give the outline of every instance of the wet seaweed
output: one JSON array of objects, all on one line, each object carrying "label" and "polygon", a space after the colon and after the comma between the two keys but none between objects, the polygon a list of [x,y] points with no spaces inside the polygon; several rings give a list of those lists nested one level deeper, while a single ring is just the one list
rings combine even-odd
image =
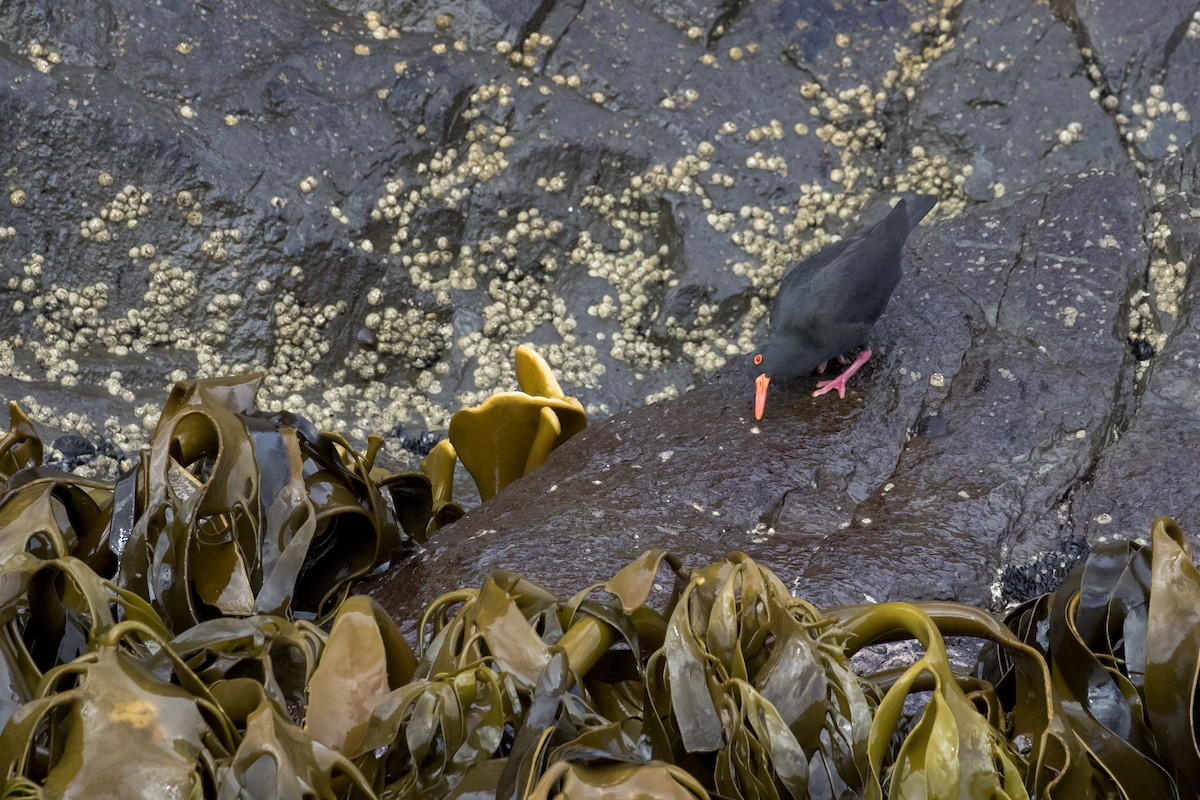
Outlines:
[{"label": "wet seaweed", "polygon": [[[393,473],[377,464],[378,438],[360,453],[338,434],[319,431],[301,417],[256,408],[257,376],[179,383],[165,403],[155,434],[130,471],[110,484],[44,468],[36,426],[14,405],[0,447],[0,796],[419,798],[483,795],[507,798],[594,797],[916,798],[921,797],[1093,798],[1184,797],[1200,793],[1195,699],[1200,670],[1200,582],[1187,541],[1173,520],[1156,520],[1148,544],[1114,540],[1097,546],[1057,589],[1016,608],[1004,618],[953,603],[893,603],[820,609],[792,595],[771,571],[740,552],[695,570],[663,550],[650,550],[610,579],[563,598],[513,572],[494,572],[481,586],[448,592],[426,606],[411,644],[372,599],[352,593],[354,579],[380,567],[412,541],[424,541],[462,512],[452,498],[456,450],[484,453],[499,440],[439,442],[416,473]],[[868,674],[851,659],[866,647],[903,639],[920,644],[920,654],[905,666]],[[521,378],[538,416],[559,411],[544,369]],[[973,670],[955,666],[946,653],[948,635],[985,642]],[[662,609],[648,601],[664,572],[675,587]],[[527,429],[524,441],[545,451],[539,427]]]},{"label": "wet seaweed", "polygon": [[462,463],[475,481],[482,499],[487,500],[510,483],[543,463],[551,451],[586,427],[586,414],[578,399],[566,396],[545,360],[531,347],[521,345],[516,352],[516,375],[520,391],[495,393],[478,407],[461,409],[452,417],[449,429],[449,439]]}]

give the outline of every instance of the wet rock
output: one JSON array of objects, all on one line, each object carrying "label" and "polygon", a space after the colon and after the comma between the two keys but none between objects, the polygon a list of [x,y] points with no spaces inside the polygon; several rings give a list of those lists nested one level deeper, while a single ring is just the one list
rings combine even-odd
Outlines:
[{"label": "wet rock", "polygon": [[87,477],[112,480],[132,465],[129,452],[114,441],[114,435],[120,435],[119,414],[125,405],[121,399],[111,396],[102,387],[91,385],[69,389],[58,386],[21,381],[0,373],[0,397],[13,397],[25,410],[36,413],[44,412],[37,398],[41,398],[53,408],[86,408],[100,424],[94,426],[80,414],[68,415],[61,421],[69,426],[80,426],[68,430],[36,423],[42,441],[50,444],[45,453],[45,465],[65,471],[75,471]]},{"label": "wet rock", "polygon": [[1054,3],[1055,9],[1073,29],[1082,51],[1086,54],[1089,74],[1105,107],[1109,108],[1125,142],[1148,170],[1165,156],[1185,146],[1200,130],[1193,115],[1200,106],[1200,23],[1195,6],[1175,0],[1153,0],[1139,5],[1137,14],[1129,14],[1129,7],[1118,0],[1100,0],[1085,2],[1070,1]]},{"label": "wet rock", "polygon": [[[452,410],[511,383],[508,364],[518,343],[535,343],[596,417],[680,392],[751,343],[779,274],[809,248],[844,232],[880,192],[930,190],[944,197],[942,214],[1084,168],[1129,169],[1120,140],[1082,71],[1084,60],[1065,23],[1043,9],[1029,17],[1015,0],[985,9],[923,3],[603,3],[463,0],[398,4],[265,2],[144,6],[124,0],[63,4],[32,0],[0,11],[0,103],[13,146],[0,155],[9,193],[22,192],[0,218],[0,308],[0,340],[20,342],[10,367],[37,382],[120,382],[122,426],[136,421],[135,408],[160,399],[168,375],[262,369],[268,405],[301,409],[323,427],[366,434],[402,424],[441,430]],[[1067,147],[1055,138],[1076,120],[1085,134]],[[58,418],[71,408],[44,404]]]},{"label": "wet rock", "polygon": [[1073,529],[1091,541],[1111,537],[1126,538],[1147,537],[1154,517],[1161,514],[1174,516],[1194,542],[1198,540],[1194,522],[1200,515],[1200,497],[1194,487],[1200,455],[1200,323],[1196,315],[1199,288],[1195,276],[1200,260],[1200,233],[1194,223],[1200,212],[1200,141],[1193,140],[1179,157],[1169,160],[1152,180],[1164,189],[1152,208],[1160,221],[1170,225],[1171,235],[1161,246],[1171,261],[1178,259],[1188,267],[1178,281],[1185,286],[1179,318],[1162,315],[1163,329],[1171,333],[1160,351],[1148,360],[1131,406],[1095,463],[1089,479],[1070,498],[1070,519]]},{"label": "wet rock", "polygon": [[1090,169],[1132,169],[1111,116],[1092,94],[1094,86],[1086,71],[1086,61],[1068,26],[1061,23],[1048,5],[1031,6],[1022,0],[1003,0],[997,3],[964,4],[954,23],[955,53],[931,64],[921,80],[925,89],[915,97],[911,113],[922,121],[922,141],[928,148],[934,141],[973,165],[964,187],[972,200],[982,201],[1034,183],[1056,181],[1060,176]]},{"label": "wet rock", "polygon": [[[614,416],[564,444],[543,466],[432,539],[425,550],[372,584],[371,591],[403,620],[440,591],[477,580],[490,569],[514,569],[561,592],[601,579],[648,547],[664,547],[702,564],[731,549],[744,550],[776,571],[797,594],[821,605],[905,598],[954,599],[982,605],[1003,600],[999,578],[1014,552],[1058,551],[1062,497],[1086,476],[1098,449],[1111,438],[1123,373],[1132,363],[1120,333],[1129,286],[1143,277],[1147,255],[1137,222],[1143,213],[1141,185],[1128,175],[1094,174],[1066,179],[1048,193],[1027,192],[913,234],[904,279],[873,335],[877,353],[843,401],[810,397],[815,378],[801,378],[775,389],[763,421],[753,422],[750,383],[741,367],[729,367],[678,400]],[[918,435],[933,419],[945,421],[941,436]]]},{"label": "wet rock", "polygon": [[[510,385],[514,346],[535,343],[595,422],[539,471],[440,536],[392,576],[410,604],[497,566],[517,567],[566,590],[605,576],[652,543],[707,561],[734,547],[755,553],[818,602],[915,595],[987,602],[1021,594],[999,571],[1061,552],[1056,536],[1140,532],[1161,511],[1186,514],[1195,453],[1190,276],[1197,250],[1195,154],[1163,160],[1192,135],[1197,91],[1194,8],[1163,0],[1130,8],[1120,2],[992,3],[749,3],[460,0],[409,3],[163,2],[30,0],[0,6],[0,113],[10,146],[0,153],[0,397],[20,399],[40,422],[87,438],[101,455],[139,447],[171,382],[180,376],[261,369],[268,409],[288,408],[361,443],[368,433],[405,427],[396,449],[422,452],[455,409]],[[937,192],[944,222],[913,237],[908,274],[877,331],[877,355],[843,404],[808,397],[811,378],[781,388],[756,427],[738,367],[710,374],[762,333],[765,308],[785,267],[878,212],[871,204],[896,191]],[[677,402],[629,411],[696,386]]]}]

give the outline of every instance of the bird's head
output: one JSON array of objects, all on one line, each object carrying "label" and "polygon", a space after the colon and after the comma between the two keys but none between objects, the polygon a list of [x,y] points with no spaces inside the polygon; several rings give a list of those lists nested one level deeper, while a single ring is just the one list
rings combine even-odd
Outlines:
[{"label": "bird's head", "polygon": [[803,339],[793,336],[774,336],[747,355],[745,363],[748,374],[755,384],[755,419],[761,419],[764,411],[768,386],[772,380],[785,381],[810,373],[824,359]]}]

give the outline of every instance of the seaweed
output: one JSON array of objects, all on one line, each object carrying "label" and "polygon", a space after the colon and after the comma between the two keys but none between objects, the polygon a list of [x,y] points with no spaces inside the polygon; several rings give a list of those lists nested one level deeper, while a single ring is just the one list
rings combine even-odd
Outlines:
[{"label": "seaweed", "polygon": [[[393,473],[375,463],[381,440],[371,437],[364,453],[299,416],[257,409],[258,375],[182,382],[169,395],[150,443],[127,473],[109,484],[45,468],[36,427],[14,404],[0,456],[0,798],[45,796],[403,798],[486,796],[520,798],[636,796],[794,798],[1118,798],[1195,796],[1200,789],[1195,697],[1200,671],[1200,579],[1181,529],[1167,517],[1155,520],[1148,545],[1122,540],[1099,544],[1056,591],[1022,604],[1003,618],[955,603],[893,603],[820,609],[790,594],[774,572],[741,553],[693,570],[664,550],[649,550],[610,579],[563,598],[514,572],[494,572],[480,586],[447,592],[427,605],[411,642],[371,598],[352,594],[354,579],[382,567],[411,541],[423,542],[463,512],[452,498],[456,452],[491,460],[490,474],[508,476],[489,425],[510,426],[512,413],[545,420],[505,434],[523,441],[522,471],[583,425],[582,409],[567,401],[543,362],[519,355],[518,377],[527,394],[488,424],[457,426],[457,441],[433,448],[418,473]],[[867,647],[908,639],[922,651],[904,667],[870,672],[853,658]],[[944,640],[951,635],[984,642],[973,668],[953,665]],[[675,586],[661,609],[649,601],[665,570]]]},{"label": "seaweed", "polygon": [[516,374],[520,391],[495,393],[478,407],[460,409],[452,418],[449,430],[450,440],[459,458],[474,480],[483,500],[487,500],[510,483],[543,463],[550,452],[586,427],[586,417],[581,402],[566,396],[547,364],[532,348],[524,345],[515,350]]}]

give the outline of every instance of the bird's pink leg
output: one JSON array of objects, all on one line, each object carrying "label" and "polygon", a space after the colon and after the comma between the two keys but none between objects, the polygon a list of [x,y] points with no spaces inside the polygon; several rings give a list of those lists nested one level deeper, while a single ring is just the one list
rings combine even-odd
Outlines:
[{"label": "bird's pink leg", "polygon": [[847,380],[866,363],[873,353],[868,346],[862,350],[850,366],[835,379],[828,381],[821,381],[817,383],[818,388],[813,392],[812,397],[819,396],[836,389],[840,399],[844,399]]}]

